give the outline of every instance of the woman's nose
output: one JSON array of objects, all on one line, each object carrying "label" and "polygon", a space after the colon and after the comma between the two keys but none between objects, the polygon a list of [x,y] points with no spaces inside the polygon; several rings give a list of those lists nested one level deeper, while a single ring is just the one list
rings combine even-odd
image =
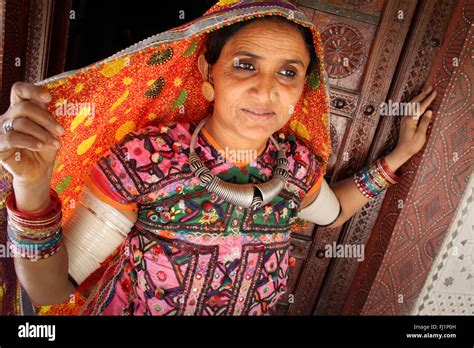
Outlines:
[{"label": "woman's nose", "polygon": [[273,77],[259,77],[255,82],[252,89],[252,93],[262,102],[273,101],[272,95],[275,91],[274,81]]}]

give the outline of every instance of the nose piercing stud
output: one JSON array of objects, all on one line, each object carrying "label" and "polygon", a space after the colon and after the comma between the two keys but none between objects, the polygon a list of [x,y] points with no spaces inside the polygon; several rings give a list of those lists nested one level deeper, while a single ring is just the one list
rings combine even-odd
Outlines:
[{"label": "nose piercing stud", "polygon": [[270,92],[270,95],[269,96],[271,101],[274,102],[276,101],[277,97],[277,93],[273,87]]}]

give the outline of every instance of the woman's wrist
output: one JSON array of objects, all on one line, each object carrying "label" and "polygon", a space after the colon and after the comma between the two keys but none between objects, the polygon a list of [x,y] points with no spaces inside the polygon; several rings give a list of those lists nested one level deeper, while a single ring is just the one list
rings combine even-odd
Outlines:
[{"label": "woman's wrist", "polygon": [[13,188],[15,196],[16,202],[16,206],[19,211],[31,213],[39,213],[48,209],[50,205],[51,201],[50,192],[50,179],[49,178],[42,180],[35,183],[26,183],[20,182],[13,180]]},{"label": "woman's wrist", "polygon": [[[50,202],[46,209],[38,209],[34,211],[19,210],[16,204],[17,201],[15,192],[7,198],[6,203],[8,222],[7,234],[10,248],[14,255],[35,261],[47,258],[57,253],[61,249],[63,237],[61,225],[62,219],[61,200],[55,191],[49,189],[49,198]],[[42,189],[43,185],[38,188]]]},{"label": "woman's wrist", "polygon": [[385,160],[392,171],[395,172],[405,163],[409,160],[411,156],[406,155],[402,152],[396,148],[393,151],[388,154],[384,156]]}]

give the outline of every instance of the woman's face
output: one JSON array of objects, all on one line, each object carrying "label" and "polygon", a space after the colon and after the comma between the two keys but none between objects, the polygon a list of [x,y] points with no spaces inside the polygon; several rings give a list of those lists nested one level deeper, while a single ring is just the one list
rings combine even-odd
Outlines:
[{"label": "woman's face", "polygon": [[211,73],[215,90],[214,112],[213,117],[224,127],[239,139],[244,139],[248,141],[265,140],[271,135],[286,124],[303,90],[306,72],[310,59],[303,37],[298,29],[286,23],[265,20],[261,20],[250,24],[239,30],[224,46],[217,62],[212,66]]}]

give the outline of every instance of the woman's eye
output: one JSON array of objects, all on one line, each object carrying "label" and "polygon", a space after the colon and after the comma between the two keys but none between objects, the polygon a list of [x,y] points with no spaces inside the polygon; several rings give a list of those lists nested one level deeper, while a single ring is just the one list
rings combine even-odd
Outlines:
[{"label": "woman's eye", "polygon": [[285,76],[286,77],[294,77],[296,76],[296,72],[292,70],[282,70],[281,74]]},{"label": "woman's eye", "polygon": [[255,70],[255,69],[252,64],[248,63],[240,62],[236,64],[233,65],[237,68],[245,70]]}]

